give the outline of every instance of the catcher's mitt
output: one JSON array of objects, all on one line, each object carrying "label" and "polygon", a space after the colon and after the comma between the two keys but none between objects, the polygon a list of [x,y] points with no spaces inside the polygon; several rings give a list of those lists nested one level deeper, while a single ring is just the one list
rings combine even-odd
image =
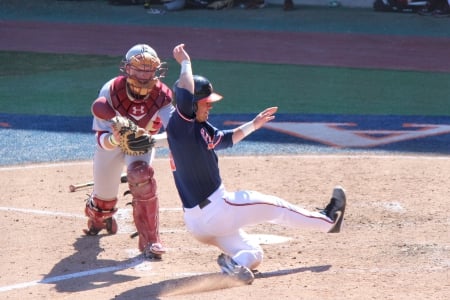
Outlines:
[{"label": "catcher's mitt", "polygon": [[128,119],[124,117],[120,116],[116,116],[111,120],[113,129],[119,132],[120,136],[119,146],[125,154],[134,156],[141,155],[146,153],[154,147],[155,141],[153,137],[149,134],[142,128],[138,127],[135,123]]}]

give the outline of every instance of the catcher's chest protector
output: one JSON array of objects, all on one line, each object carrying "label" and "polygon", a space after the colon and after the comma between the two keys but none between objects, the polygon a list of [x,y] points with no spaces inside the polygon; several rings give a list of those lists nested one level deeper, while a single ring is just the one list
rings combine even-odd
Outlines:
[{"label": "catcher's chest protector", "polygon": [[110,89],[110,94],[113,107],[122,115],[130,119],[140,127],[145,128],[155,113],[162,107],[172,102],[172,92],[168,87],[160,82],[157,82],[153,88],[148,99],[141,102],[134,102],[129,99],[126,90],[126,77],[122,76],[118,76],[113,82]]}]

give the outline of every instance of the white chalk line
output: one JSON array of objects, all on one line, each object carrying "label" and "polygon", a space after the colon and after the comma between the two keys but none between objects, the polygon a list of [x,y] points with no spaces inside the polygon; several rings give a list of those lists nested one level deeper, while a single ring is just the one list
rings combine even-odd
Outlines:
[{"label": "white chalk line", "polygon": [[[77,214],[60,212],[52,211],[36,210],[32,209],[28,209],[9,207],[0,207],[0,211],[9,211],[16,212],[33,214],[40,215],[59,216],[71,218],[85,218],[87,217],[83,214]],[[180,208],[159,208],[160,212],[175,212],[182,211],[182,210],[181,206]],[[130,209],[118,209],[118,214],[122,214],[127,215],[132,210]]]},{"label": "white chalk line", "polygon": [[[51,277],[43,279],[0,287],[0,292],[3,292],[35,286],[41,284],[53,283],[65,280],[109,272],[114,272],[133,267],[135,267],[146,262],[144,258],[142,257],[135,259],[131,262],[116,266],[101,268],[64,275]],[[21,213],[48,216],[58,216],[70,218],[75,218],[86,219],[86,216],[82,214],[77,214],[61,212],[19,208],[7,207],[0,207],[0,211],[18,212]],[[118,217],[119,228],[127,228],[127,231],[120,231],[117,233],[131,233],[135,231],[134,227],[120,224],[123,219],[131,219],[131,209],[119,209],[117,213]],[[173,229],[160,230],[160,232],[174,233],[186,232],[186,228],[177,228]],[[169,211],[167,212],[181,211],[181,208],[160,208],[160,211]],[[141,270],[148,270],[149,266],[142,265]],[[145,274],[151,276],[155,276],[158,274],[156,273]],[[136,252],[132,253],[136,255],[140,254]],[[186,273],[187,276],[192,273]]]},{"label": "white chalk line", "polygon": [[9,207],[0,207],[0,211],[4,211],[17,212],[21,213],[38,215],[51,216],[60,216],[70,218],[86,218],[84,215],[80,214],[75,214],[62,212],[50,211],[38,210],[32,209],[28,209]]},{"label": "white chalk line", "polygon": [[[10,285],[0,287],[0,292],[4,292],[13,290],[26,288],[43,284],[55,283],[61,281],[72,279],[104,273],[114,272],[119,271],[130,268],[137,267],[140,265],[150,265],[150,262],[147,261],[141,256],[129,262],[115,266],[101,268],[78,272],[64,275],[49,277],[41,280],[37,280]],[[187,272],[185,273],[172,273],[172,278],[179,277],[191,276],[195,275],[208,274],[206,273],[199,273]],[[146,276],[157,276],[161,274],[154,272],[146,272]],[[151,267],[147,266],[141,269],[146,270],[151,269]]]},{"label": "white chalk line", "polygon": [[[9,207],[0,207],[0,211],[15,212],[27,214],[39,215],[44,216],[58,216],[68,218],[84,219],[88,220],[84,214],[79,214],[67,213],[63,212],[29,209]],[[132,224],[132,209],[118,209],[118,210],[115,216],[118,224],[119,229],[118,234],[130,234],[135,232],[135,228]],[[163,233],[173,233],[186,232],[186,229],[182,228],[171,228],[167,229],[161,229],[160,232]],[[160,212],[177,212],[182,211],[182,208],[160,208]]]},{"label": "white chalk line", "polygon": [[142,263],[143,259],[136,259],[136,260],[128,263],[110,267],[101,268],[85,271],[69,274],[51,277],[46,278],[41,280],[37,280],[33,281],[16,284],[0,287],[0,292],[4,292],[9,291],[16,289],[29,288],[27,287],[35,286],[40,284],[44,284],[53,283],[65,280],[88,276],[103,273],[109,272],[113,272],[133,267],[141,263]]}]

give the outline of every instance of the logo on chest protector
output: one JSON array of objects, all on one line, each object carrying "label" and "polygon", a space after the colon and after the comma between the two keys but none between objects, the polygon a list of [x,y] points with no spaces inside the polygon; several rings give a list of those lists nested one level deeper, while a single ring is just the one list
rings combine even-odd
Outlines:
[{"label": "logo on chest protector", "polygon": [[214,141],[213,137],[211,137],[207,130],[205,128],[201,128],[200,132],[202,137],[206,143],[207,145],[208,150],[210,150],[214,149],[216,145],[220,142],[222,134],[216,137],[216,141]]},{"label": "logo on chest protector", "polygon": [[143,105],[133,105],[130,110],[130,115],[137,120],[138,120],[142,119],[145,115],[146,113],[145,106]]}]

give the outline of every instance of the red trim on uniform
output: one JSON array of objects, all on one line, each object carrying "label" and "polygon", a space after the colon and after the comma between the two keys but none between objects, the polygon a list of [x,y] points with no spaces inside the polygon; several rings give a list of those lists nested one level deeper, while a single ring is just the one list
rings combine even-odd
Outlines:
[{"label": "red trim on uniform", "polygon": [[195,118],[189,118],[185,117],[179,110],[177,105],[176,107],[176,110],[179,116],[184,120],[188,122],[194,122],[195,120]]},{"label": "red trim on uniform", "polygon": [[210,150],[215,148],[221,141],[223,137],[223,134],[220,134],[218,137],[217,141],[214,143],[208,143],[208,149]]},{"label": "red trim on uniform", "polygon": [[308,216],[301,213],[295,210],[289,209],[288,207],[282,206],[278,206],[270,203],[262,202],[253,203],[239,204],[233,203],[226,200],[228,199],[223,198],[223,199],[228,205],[235,206],[243,206],[262,205],[267,205],[284,208],[288,210],[301,215],[307,218],[314,219],[319,219],[331,224],[334,224],[334,222],[327,219],[328,217],[324,215],[324,218],[321,218],[313,216]]}]

